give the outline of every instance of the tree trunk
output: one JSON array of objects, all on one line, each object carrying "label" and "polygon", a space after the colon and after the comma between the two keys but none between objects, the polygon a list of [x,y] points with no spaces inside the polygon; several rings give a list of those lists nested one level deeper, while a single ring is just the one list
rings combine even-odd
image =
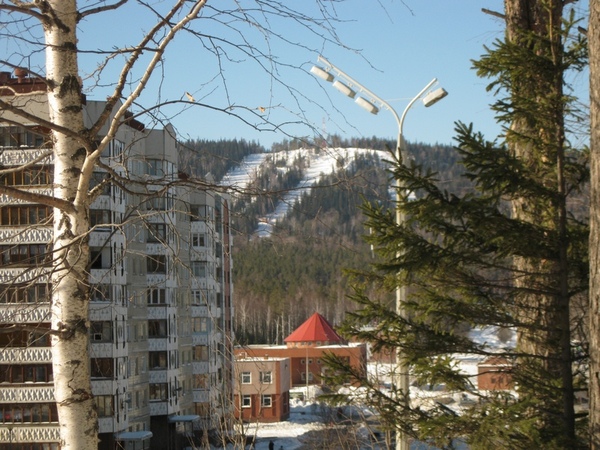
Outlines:
[{"label": "tree trunk", "polygon": [[590,181],[591,188],[590,211],[590,235],[589,246],[590,270],[589,341],[590,363],[589,390],[590,404],[589,431],[591,439],[590,448],[596,450],[600,450],[600,304],[600,143],[600,0],[590,0],[589,5],[590,12],[588,36],[589,41],[590,97],[591,143],[590,168],[591,172]]},{"label": "tree trunk", "polygon": [[[52,348],[55,393],[60,425],[61,450],[92,450],[97,448],[98,422],[91,389],[88,346],[89,342],[89,328],[88,313],[89,305],[88,268],[89,255],[88,236],[89,226],[87,196],[88,185],[81,180],[81,171],[87,152],[83,140],[59,131],[53,131],[54,157],[54,196],[70,203],[72,208],[54,210],[54,225],[51,320],[53,333]],[[49,0],[49,8],[56,13],[44,26],[46,45],[48,96],[51,121],[57,125],[57,130],[62,129],[80,133],[84,130],[81,89],[78,74],[76,29],[77,9],[75,0]]]},{"label": "tree trunk", "polygon": [[[544,118],[527,116],[532,111],[520,112],[517,107],[508,137],[510,148],[528,170],[547,187],[551,187],[557,194],[554,198],[535,203],[524,197],[512,201],[513,217],[532,224],[540,224],[549,229],[556,238],[556,260],[523,258],[515,258],[516,285],[524,291],[516,301],[515,315],[520,323],[518,338],[519,367],[525,381],[519,392],[541,397],[542,405],[539,427],[556,436],[564,435],[565,442],[575,443],[574,393],[571,362],[569,305],[570,301],[567,252],[568,246],[566,192],[564,176],[565,142],[563,92],[562,29],[563,0],[505,0],[507,39],[512,43],[530,47],[533,52],[551,63],[526,77],[515,76],[512,95],[514,99],[536,99],[537,103],[544,104]],[[544,396],[538,389],[544,388],[536,382],[541,376],[549,382],[549,390],[556,389],[553,382],[558,382],[560,394]],[[557,407],[561,408],[560,414],[554,414]]]}]

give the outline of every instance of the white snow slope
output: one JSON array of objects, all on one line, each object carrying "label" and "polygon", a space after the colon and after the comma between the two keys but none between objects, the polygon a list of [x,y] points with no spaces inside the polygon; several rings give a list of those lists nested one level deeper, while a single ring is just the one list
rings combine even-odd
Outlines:
[{"label": "white snow slope", "polygon": [[306,192],[310,192],[311,187],[320,180],[323,175],[329,175],[340,169],[340,160],[347,168],[353,161],[355,156],[368,153],[377,154],[382,161],[389,159],[389,154],[385,151],[380,151],[356,148],[322,148],[320,149],[300,149],[273,153],[253,154],[245,158],[239,166],[225,176],[221,182],[221,186],[230,186],[236,191],[247,188],[260,172],[260,167],[270,160],[277,161],[285,160],[289,169],[297,158],[305,158],[305,170],[303,178],[297,186],[283,195],[277,204],[274,211],[261,220],[257,233],[261,238],[270,236],[276,223],[285,217],[289,209]]}]

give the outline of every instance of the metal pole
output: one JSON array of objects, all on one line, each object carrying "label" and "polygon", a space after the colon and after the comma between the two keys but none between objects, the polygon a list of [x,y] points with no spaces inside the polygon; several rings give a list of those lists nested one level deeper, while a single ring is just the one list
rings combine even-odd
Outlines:
[{"label": "metal pole", "polygon": [[[397,143],[395,155],[400,165],[405,163],[405,158],[403,144],[403,126],[406,115],[415,102],[419,99],[437,82],[436,78],[430,81],[408,104],[400,117],[392,106],[360,83],[350,77],[343,71],[332,64],[322,56],[318,56],[318,61],[326,65],[328,70],[334,72],[337,76],[356,88],[362,93],[367,95],[371,101],[377,102],[391,112],[397,123],[398,128]],[[410,400],[409,393],[410,384],[409,377],[409,367],[404,363],[402,355],[402,347],[396,348],[396,367],[399,378],[399,388],[407,405]],[[406,290],[405,286],[399,284],[396,289],[396,312],[398,316],[404,318],[405,314]],[[397,179],[395,183],[396,191],[396,225],[401,226],[406,221],[400,207],[401,195],[403,187]],[[396,450],[409,450],[409,436],[397,429]]]}]

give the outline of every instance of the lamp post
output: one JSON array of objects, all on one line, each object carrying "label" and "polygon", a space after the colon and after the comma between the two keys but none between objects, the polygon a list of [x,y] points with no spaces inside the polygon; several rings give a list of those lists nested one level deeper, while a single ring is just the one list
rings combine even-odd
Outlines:
[{"label": "lamp post", "polygon": [[[325,67],[315,66],[311,67],[311,73],[326,81],[331,82],[333,86],[345,95],[351,98],[355,98],[355,103],[373,114],[377,114],[382,107],[391,112],[397,122],[398,130],[395,155],[400,164],[404,164],[403,131],[403,125],[407,113],[417,100],[423,98],[424,107],[431,106],[446,96],[448,92],[441,88],[429,91],[437,82],[436,77],[424,87],[408,104],[400,117],[389,103],[378,96],[321,56],[317,59]],[[402,361],[402,348],[396,348],[396,365],[400,378],[399,388],[407,405],[409,400],[409,367]],[[405,314],[404,306],[406,299],[406,290],[404,286],[397,286],[396,291],[396,312],[402,318]],[[404,216],[399,206],[401,187],[399,180],[396,180],[396,224],[401,225],[404,221]],[[409,443],[408,436],[404,433],[397,431],[396,450],[409,450]]]}]

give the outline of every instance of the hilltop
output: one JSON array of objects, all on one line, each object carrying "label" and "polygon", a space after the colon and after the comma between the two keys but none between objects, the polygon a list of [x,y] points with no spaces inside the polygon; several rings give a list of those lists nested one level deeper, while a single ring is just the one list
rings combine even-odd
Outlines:
[{"label": "hilltop", "polygon": [[[348,281],[342,273],[345,268],[364,269],[371,261],[371,251],[362,238],[366,232],[360,206],[364,201],[392,208],[393,193],[387,168],[392,155],[388,150],[393,143],[373,138],[369,140],[336,141],[336,147],[302,147],[300,142],[283,144],[267,151],[254,142],[236,141],[195,141],[187,143],[183,159],[189,162],[188,171],[198,174],[210,174],[218,184],[233,192],[234,275],[236,316],[235,320],[236,336],[241,343],[278,343],[311,314],[317,310],[335,324],[341,322],[346,311],[354,307],[346,298],[349,291]],[[452,147],[409,144],[409,163],[424,164],[438,173],[437,177],[452,190],[464,189],[466,184],[460,177],[461,168]]]}]

